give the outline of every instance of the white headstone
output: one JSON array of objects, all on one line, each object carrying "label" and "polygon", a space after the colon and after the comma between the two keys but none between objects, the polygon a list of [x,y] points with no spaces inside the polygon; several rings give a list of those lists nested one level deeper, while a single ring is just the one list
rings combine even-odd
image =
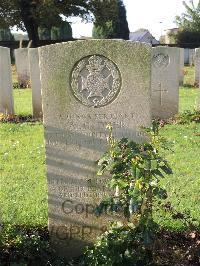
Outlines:
[{"label": "white headstone", "polygon": [[152,114],[154,118],[167,119],[173,116],[178,113],[179,91],[180,62],[180,52],[179,48],[162,47],[161,46],[153,48],[152,57],[152,79],[151,83],[152,107]]},{"label": "white headstone", "polygon": [[29,84],[30,78],[29,64],[28,59],[28,49],[30,48],[19,48],[14,50],[15,60],[16,69],[18,78],[18,82],[20,86],[25,87]]},{"label": "white headstone", "polygon": [[195,50],[196,49],[189,49],[189,64],[190,66],[194,66]]},{"label": "white headstone", "polygon": [[184,81],[184,48],[179,48],[180,50],[180,71],[179,80],[179,84],[182,85]]},{"label": "white headstone", "polygon": [[4,47],[0,47],[0,113],[1,113],[9,115],[13,115],[14,113],[13,98],[13,94],[12,77],[11,62],[10,53],[10,49]]},{"label": "white headstone", "polygon": [[195,83],[198,87],[199,86],[200,70],[200,48],[196,48],[195,51],[195,61],[194,59],[195,63]]},{"label": "white headstone", "polygon": [[108,133],[105,128],[110,122],[113,126],[113,134],[118,138],[127,137],[136,141],[144,141],[144,135],[141,131],[141,126],[149,126],[151,122],[150,99],[150,82],[151,48],[148,44],[117,40],[84,40],[52,45],[39,48],[42,92],[46,148],[48,187],[49,219],[49,227],[51,238],[55,248],[63,255],[67,257],[75,257],[81,254],[87,244],[93,242],[107,224],[109,217],[105,214],[98,218],[94,215],[94,210],[97,204],[108,195],[109,191],[105,185],[107,178],[104,176],[96,177],[97,166],[96,162],[106,150]]},{"label": "white headstone", "polygon": [[28,53],[29,61],[30,77],[32,92],[32,98],[33,110],[33,114],[34,118],[42,118],[42,106],[41,87],[40,74],[39,63],[39,59],[38,48],[30,48]]}]

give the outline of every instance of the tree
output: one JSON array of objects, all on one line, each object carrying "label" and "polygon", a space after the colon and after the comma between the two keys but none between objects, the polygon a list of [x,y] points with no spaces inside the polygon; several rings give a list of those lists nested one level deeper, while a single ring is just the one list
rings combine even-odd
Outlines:
[{"label": "tree", "polygon": [[[199,44],[200,42],[200,31],[198,32],[194,32],[183,30],[181,31],[175,36],[176,40],[176,43],[180,45],[185,44]],[[193,47],[192,45],[191,47]]]},{"label": "tree", "polygon": [[93,38],[98,39],[108,39],[115,38],[114,32],[113,23],[112,21],[108,21],[106,22],[102,25],[96,25],[96,23],[93,27],[93,29],[92,34]]},{"label": "tree", "polygon": [[179,29],[178,33],[175,37],[176,41],[176,43],[180,44],[180,45],[184,43],[199,43],[200,41],[200,2],[199,0],[196,6],[195,5],[193,0],[190,0],[190,5],[185,2],[182,3],[184,4],[186,11],[180,16],[176,16],[176,22],[179,27]]},{"label": "tree", "polygon": [[72,38],[72,28],[70,24],[66,21],[62,21],[62,22],[59,26],[55,27],[55,26],[51,28],[51,40],[66,40]]},{"label": "tree", "polygon": [[80,16],[84,19],[92,19],[90,12],[94,13],[98,19],[102,23],[107,19],[110,14],[113,7],[112,2],[117,1],[115,0],[51,0],[0,0],[0,26],[12,27],[15,26],[22,30],[27,31],[29,38],[32,42],[33,47],[38,47],[39,37],[38,28],[44,29],[51,28],[57,26],[61,19],[60,19],[62,14],[64,17],[75,16]]},{"label": "tree", "polygon": [[58,18],[58,22],[53,25],[47,26],[41,26],[38,28],[39,38],[41,40],[66,40],[72,38],[72,28],[69,22],[65,21],[61,21],[63,20],[60,18]]},{"label": "tree", "polygon": [[128,23],[126,17],[126,10],[122,0],[114,0],[113,3],[114,8],[113,9],[116,13],[112,17],[108,17],[107,21],[102,22],[101,17],[96,17],[94,24],[93,31],[93,37],[96,38],[109,38],[107,39],[114,38],[119,38],[127,40],[129,39],[129,32]]},{"label": "tree", "polygon": [[39,28],[38,26],[38,30],[39,40],[51,40],[51,28],[45,27],[40,26]]},{"label": "tree", "polygon": [[72,16],[80,16],[85,17],[88,15],[89,9],[92,3],[90,0],[75,0],[71,1],[67,0],[14,0],[0,0],[0,25],[11,27],[16,26],[22,30],[27,31],[29,38],[32,42],[34,47],[38,46],[39,37],[38,30],[39,26],[43,28],[50,28],[57,25],[58,18],[61,14],[67,17]]},{"label": "tree", "polygon": [[0,41],[14,41],[14,37],[11,33],[10,29],[8,28],[0,28]]},{"label": "tree", "polygon": [[198,1],[198,5],[197,3],[196,7],[193,0],[191,0],[189,6],[184,0],[183,4],[185,7],[186,11],[180,16],[176,16],[176,22],[180,29],[184,31],[195,32],[200,32],[200,1]]},{"label": "tree", "polygon": [[128,23],[126,17],[126,9],[124,5],[122,0],[118,0],[118,8],[119,12],[118,14],[118,18],[116,22],[117,37],[118,36],[120,38],[127,40],[129,39],[129,30]]}]

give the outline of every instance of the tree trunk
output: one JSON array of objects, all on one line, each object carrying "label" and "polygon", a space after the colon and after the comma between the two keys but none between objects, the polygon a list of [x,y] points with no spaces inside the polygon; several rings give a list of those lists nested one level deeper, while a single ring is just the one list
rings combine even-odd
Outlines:
[{"label": "tree trunk", "polygon": [[39,43],[38,27],[39,26],[35,25],[30,21],[25,24],[24,22],[28,35],[30,42],[32,39],[32,45],[30,45],[34,48],[38,47]]},{"label": "tree trunk", "polygon": [[30,42],[32,39],[32,47],[38,47],[39,43],[38,26],[38,24],[36,18],[36,6],[37,4],[29,0],[21,0],[19,4],[22,20],[27,31]]}]

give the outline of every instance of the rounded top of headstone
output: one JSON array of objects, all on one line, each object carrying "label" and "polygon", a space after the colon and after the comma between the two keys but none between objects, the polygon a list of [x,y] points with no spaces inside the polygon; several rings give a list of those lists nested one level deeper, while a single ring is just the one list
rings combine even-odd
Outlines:
[{"label": "rounded top of headstone", "polygon": [[101,107],[106,105],[112,102],[117,96],[120,90],[121,86],[121,77],[120,72],[116,64],[109,59],[104,56],[100,55],[91,55],[83,58],[76,63],[72,71],[71,76],[71,86],[74,96],[83,104],[90,107]]}]

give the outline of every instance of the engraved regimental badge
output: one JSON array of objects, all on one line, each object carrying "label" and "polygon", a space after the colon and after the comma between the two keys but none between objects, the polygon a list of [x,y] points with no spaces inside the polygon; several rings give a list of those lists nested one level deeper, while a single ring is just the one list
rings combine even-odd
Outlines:
[{"label": "engraved regimental badge", "polygon": [[166,68],[169,64],[170,61],[169,56],[161,53],[159,54],[157,54],[153,56],[152,61],[153,65],[158,68]]},{"label": "engraved regimental badge", "polygon": [[118,94],[121,87],[121,78],[120,73],[116,65],[112,61],[105,57],[100,55],[92,55],[81,59],[75,66],[72,72],[71,77],[71,86],[74,96],[85,105],[93,107],[100,107],[104,106],[108,104],[114,100]]}]

